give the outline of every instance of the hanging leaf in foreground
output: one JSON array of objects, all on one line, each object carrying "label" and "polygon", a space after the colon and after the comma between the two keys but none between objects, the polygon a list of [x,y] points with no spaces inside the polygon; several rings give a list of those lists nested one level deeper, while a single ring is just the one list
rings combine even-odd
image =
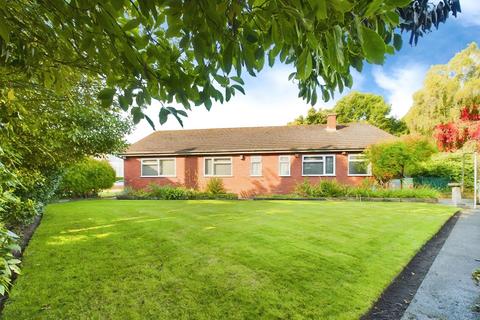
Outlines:
[{"label": "hanging leaf in foreground", "polygon": [[[411,33],[410,43],[416,43],[425,32],[445,21],[451,12],[455,17],[460,10],[459,0],[445,0],[433,5],[431,1],[390,0],[386,1],[338,0],[300,1],[176,1],[110,0],[56,1],[16,0],[0,7],[0,66],[28,75],[32,81],[27,84],[57,91],[65,90],[64,70],[101,77],[107,87],[98,96],[105,108],[117,101],[124,110],[136,108],[131,114],[139,121],[145,108],[153,99],[166,105],[179,104],[187,111],[194,106],[203,105],[209,110],[213,102],[229,101],[236,91],[244,92],[242,76],[246,73],[256,75],[264,68],[266,59],[269,66],[274,66],[278,61],[293,65],[296,71],[293,77],[297,83],[300,97],[312,104],[316,103],[319,92],[324,100],[330,99],[336,90],[351,86],[351,66],[361,71],[364,61],[381,64],[387,55],[401,48],[401,29]],[[178,111],[168,113],[178,120],[184,115]],[[160,122],[166,121],[165,110],[159,116]],[[8,90],[11,84],[3,83]]]}]

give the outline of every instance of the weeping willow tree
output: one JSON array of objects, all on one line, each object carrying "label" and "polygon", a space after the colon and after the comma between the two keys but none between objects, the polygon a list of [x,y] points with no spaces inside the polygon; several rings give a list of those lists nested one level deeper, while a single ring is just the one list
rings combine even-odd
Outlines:
[{"label": "weeping willow tree", "polygon": [[456,120],[460,117],[460,112],[463,108],[472,106],[480,103],[480,50],[476,43],[472,43],[465,49],[457,54],[446,65],[436,65],[431,67],[425,78],[423,88],[415,93],[412,107],[407,114],[404,119],[409,129],[413,133],[418,133],[424,135],[432,135],[436,125]]}]

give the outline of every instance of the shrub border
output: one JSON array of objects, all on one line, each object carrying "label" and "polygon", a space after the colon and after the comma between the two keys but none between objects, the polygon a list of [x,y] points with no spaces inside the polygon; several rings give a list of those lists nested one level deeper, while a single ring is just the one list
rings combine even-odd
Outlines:
[{"label": "shrub border", "polygon": [[153,197],[142,197],[127,195],[118,195],[113,197],[110,199],[121,200],[154,200],[175,201],[179,201],[184,200],[182,201],[191,200],[199,201],[206,200],[225,200],[232,201],[243,200],[239,198],[231,198],[219,196],[213,196],[208,198],[204,198],[200,197],[201,198],[181,199],[161,199]]},{"label": "shrub border", "polygon": [[387,198],[361,197],[317,197],[313,198],[305,197],[269,197],[265,196],[246,198],[230,198],[218,197],[191,199],[159,199],[153,197],[149,198],[127,195],[118,195],[110,199],[123,200],[163,200],[167,201],[190,200],[222,200],[237,201],[253,200],[255,201],[262,200],[275,201],[273,200],[284,201],[290,200],[297,201],[346,201],[369,202],[402,202],[425,203],[430,203],[434,204],[440,201],[436,198]]},{"label": "shrub border", "polygon": [[[30,241],[41,222],[43,217],[43,213],[36,216],[35,217],[33,222],[23,228],[22,229],[22,236],[20,245],[21,251],[16,251],[12,253],[17,259],[21,259]],[[9,294],[7,293],[0,297],[0,317],[6,302],[9,298]],[[14,285],[17,278],[19,274],[13,273],[11,280],[11,284],[9,290],[11,290]]]},{"label": "shrub border", "polygon": [[292,197],[253,197],[252,200],[278,200],[282,201],[286,200],[303,201],[333,201],[337,200],[346,201],[371,202],[408,202],[431,203],[438,203],[438,198],[386,198],[364,197],[317,197],[313,198],[305,197],[300,197],[296,198]]}]

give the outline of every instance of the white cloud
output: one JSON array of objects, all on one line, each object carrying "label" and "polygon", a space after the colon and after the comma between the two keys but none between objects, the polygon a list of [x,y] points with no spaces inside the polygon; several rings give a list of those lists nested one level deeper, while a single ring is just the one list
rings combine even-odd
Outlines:
[{"label": "white cloud", "polygon": [[458,22],[464,25],[469,26],[480,26],[480,0],[461,0],[460,3],[462,12],[457,16]]},{"label": "white cloud", "polygon": [[422,87],[424,77],[427,70],[427,66],[416,64],[410,64],[402,67],[393,69],[392,71],[387,73],[380,67],[373,67],[372,72],[376,84],[387,92],[387,100],[392,106],[392,115],[399,118],[405,115],[411,106],[413,101],[413,93]]},{"label": "white cloud", "polygon": [[[266,69],[255,78],[248,79],[245,87],[246,95],[238,93],[227,104],[214,103],[210,111],[206,110],[204,106],[192,107],[192,111],[188,112],[188,117],[184,121],[184,129],[207,128],[284,125],[298,116],[306,113],[310,106],[298,96],[298,89],[295,83],[287,80],[291,70],[290,66],[279,65],[271,69]],[[146,121],[141,121],[132,134],[128,136],[128,142],[135,142],[153,132],[151,128]],[[164,126],[158,126],[157,130],[182,129],[174,118],[170,118]],[[147,110],[147,114],[154,120],[158,119],[159,103],[153,103]],[[342,96],[350,90],[345,90],[341,96],[337,94],[334,100],[325,103],[318,101],[315,107],[330,108]],[[359,89],[365,80],[361,74],[353,72],[354,83],[353,89]]]}]

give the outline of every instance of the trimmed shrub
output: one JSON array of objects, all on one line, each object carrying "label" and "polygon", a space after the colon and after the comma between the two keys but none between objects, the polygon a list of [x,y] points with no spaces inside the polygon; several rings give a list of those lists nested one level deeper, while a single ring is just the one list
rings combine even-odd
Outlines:
[{"label": "trimmed shrub", "polygon": [[116,176],[114,170],[107,161],[88,158],[67,169],[60,183],[59,190],[59,195],[63,197],[71,197],[75,198],[82,197],[86,198],[88,197],[97,196],[99,191],[111,188],[115,182]]},{"label": "trimmed shrub", "polygon": [[206,192],[214,195],[221,194],[225,194],[226,192],[223,182],[220,178],[217,178],[216,177],[209,179],[209,180],[206,187]]}]

